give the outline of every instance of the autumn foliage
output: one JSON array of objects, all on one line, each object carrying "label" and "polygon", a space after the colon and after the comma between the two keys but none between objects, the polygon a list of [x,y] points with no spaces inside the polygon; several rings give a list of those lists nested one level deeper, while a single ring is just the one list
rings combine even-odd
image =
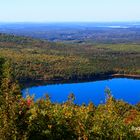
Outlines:
[{"label": "autumn foliage", "polygon": [[78,106],[73,102],[75,98],[74,94],[70,94],[67,101],[62,104],[52,103],[48,95],[45,99],[41,99],[35,102],[34,101],[33,97],[27,96],[26,98],[22,98],[19,86],[13,80],[9,66],[9,63],[3,59],[0,59],[1,67],[0,71],[1,75],[0,94],[0,139],[5,140],[47,140],[45,139],[54,140],[103,140],[134,139],[140,139],[140,131],[137,129],[140,125],[140,105],[138,104],[134,106],[131,105],[122,101],[115,100],[110,93],[110,92],[107,88],[106,92],[107,96],[106,99],[106,103],[96,106],[92,103],[85,105]]}]

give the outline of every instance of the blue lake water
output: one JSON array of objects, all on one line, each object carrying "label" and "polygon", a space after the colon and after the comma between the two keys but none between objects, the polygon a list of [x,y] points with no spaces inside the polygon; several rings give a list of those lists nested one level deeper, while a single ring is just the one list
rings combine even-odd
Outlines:
[{"label": "blue lake water", "polygon": [[[40,86],[28,88],[28,93],[29,91],[30,95],[35,95],[35,100],[45,97],[45,94],[47,94],[51,97],[51,101],[54,102],[62,103],[66,101],[68,96],[70,93],[74,93],[75,97],[76,97],[75,102],[75,103],[80,105],[83,103],[87,104],[91,101],[96,105],[100,104],[105,102],[105,89],[108,88],[111,90],[113,96],[117,99],[121,99],[131,104],[138,104],[136,103],[140,102],[140,80],[123,78],[115,78],[107,80],[90,82],[81,83],[61,84],[48,85],[42,86]],[[25,88],[22,92],[24,98],[26,95],[27,91]]]}]

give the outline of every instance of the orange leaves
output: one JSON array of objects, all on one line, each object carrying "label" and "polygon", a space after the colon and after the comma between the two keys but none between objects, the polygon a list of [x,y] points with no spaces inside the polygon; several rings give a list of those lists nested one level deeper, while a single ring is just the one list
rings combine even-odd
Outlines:
[{"label": "orange leaves", "polygon": [[127,116],[124,120],[125,124],[130,124],[131,123],[136,119],[138,112],[139,111],[133,109],[129,111]]}]

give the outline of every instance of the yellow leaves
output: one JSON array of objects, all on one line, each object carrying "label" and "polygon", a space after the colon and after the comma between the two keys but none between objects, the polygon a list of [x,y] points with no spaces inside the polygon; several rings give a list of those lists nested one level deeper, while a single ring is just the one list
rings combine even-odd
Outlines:
[{"label": "yellow leaves", "polygon": [[[38,132],[42,134],[43,135],[44,133],[46,137],[48,136],[50,137],[51,132],[55,133],[55,137],[59,135],[64,136],[62,135],[67,135],[68,133],[71,135],[76,136],[76,139],[80,139],[87,140],[92,138],[96,138],[101,139],[99,138],[103,137],[112,139],[121,137],[125,139],[130,132],[129,127],[124,121],[122,116],[118,114],[117,115],[118,106],[123,106],[127,107],[127,105],[122,103],[123,102],[114,102],[114,100],[109,100],[106,105],[101,105],[97,107],[95,107],[91,102],[88,106],[82,105],[83,106],[79,106],[72,104],[65,103],[63,104],[54,104],[49,101],[40,100],[40,101],[33,103],[30,108],[25,108],[27,113],[25,116],[28,118],[23,118],[27,123],[29,128],[30,128],[28,133],[35,132],[33,131]],[[133,125],[136,126],[140,123],[140,112],[135,109],[128,109],[129,113],[125,114],[124,118],[130,118]],[[20,108],[24,106],[27,99],[23,100],[21,100],[20,104]],[[23,110],[19,110],[18,114],[21,116],[24,112],[21,111]],[[135,133],[135,134],[135,136],[139,137],[139,133]],[[23,121],[23,120],[20,120],[20,124]],[[134,133],[133,131],[131,135],[133,135]],[[30,99],[30,97],[27,98]],[[6,119],[5,122],[6,124]]]},{"label": "yellow leaves", "polygon": [[34,107],[30,109],[30,114],[31,112],[32,117],[35,117],[33,118],[37,117],[37,109]]},{"label": "yellow leaves", "polygon": [[48,128],[51,129],[52,127],[52,125],[48,125]]},{"label": "yellow leaves", "polygon": [[23,114],[22,113],[21,109],[19,112],[19,115]]}]

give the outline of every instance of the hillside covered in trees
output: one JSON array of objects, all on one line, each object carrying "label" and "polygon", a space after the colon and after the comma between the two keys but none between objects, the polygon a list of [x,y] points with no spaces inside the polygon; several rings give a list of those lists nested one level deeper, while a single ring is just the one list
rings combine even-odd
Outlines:
[{"label": "hillside covered in trees", "polygon": [[32,38],[16,36],[12,35],[0,34],[0,55],[10,61],[13,69],[13,75],[19,82],[24,83],[35,83],[41,81],[52,82],[61,81],[69,81],[90,80],[94,80],[114,74],[125,74],[140,75],[140,43],[120,43],[116,44],[116,43],[112,44],[94,43],[88,43],[84,44],[80,43],[75,43],[67,44],[58,42],[56,43],[49,42],[45,40],[33,39]]}]

